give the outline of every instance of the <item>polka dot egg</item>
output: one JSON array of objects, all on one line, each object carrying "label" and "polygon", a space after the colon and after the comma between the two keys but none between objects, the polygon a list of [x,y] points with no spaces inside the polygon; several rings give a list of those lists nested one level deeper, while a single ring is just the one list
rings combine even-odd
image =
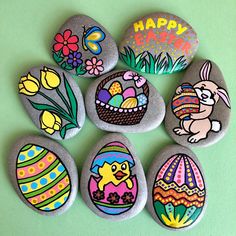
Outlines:
[{"label": "polka dot egg", "polygon": [[41,211],[49,212],[54,211],[58,209],[64,205],[67,201],[70,195],[71,191],[71,181],[69,176],[68,171],[59,158],[56,154],[38,145],[26,144],[20,151],[16,160],[16,174],[18,186],[21,192],[24,197],[32,206]]}]

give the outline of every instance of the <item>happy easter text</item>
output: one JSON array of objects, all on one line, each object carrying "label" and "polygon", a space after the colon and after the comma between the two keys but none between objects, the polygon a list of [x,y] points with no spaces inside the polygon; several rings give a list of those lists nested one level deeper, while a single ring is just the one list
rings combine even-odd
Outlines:
[{"label": "happy easter text", "polygon": [[[191,44],[188,42],[177,36],[181,35],[188,30],[188,28],[179,23],[174,20],[168,20],[165,18],[158,18],[155,22],[152,18],[148,18],[146,21],[140,20],[139,21],[134,23],[133,25],[135,34],[134,37],[137,46],[141,46],[152,41],[158,42],[161,43],[173,44],[174,48],[182,50],[185,54],[188,54],[190,49],[191,49]],[[159,32],[154,32],[153,29],[158,29],[162,30],[164,28],[163,27],[169,31],[175,30],[175,34],[169,32],[169,33],[165,31]],[[148,30],[145,36],[141,31]]]}]

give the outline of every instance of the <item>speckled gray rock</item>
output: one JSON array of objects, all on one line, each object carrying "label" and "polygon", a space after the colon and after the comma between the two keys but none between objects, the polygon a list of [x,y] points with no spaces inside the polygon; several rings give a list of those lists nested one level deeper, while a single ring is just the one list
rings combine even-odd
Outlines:
[{"label": "speckled gray rock", "polygon": [[159,126],[163,119],[165,114],[165,105],[163,99],[152,84],[143,77],[135,72],[131,71],[113,71],[99,78],[91,84],[87,92],[85,102],[88,115],[98,128],[109,131],[118,132],[143,132],[151,130]]},{"label": "speckled gray rock", "polygon": [[24,74],[21,78],[19,84],[19,92],[22,102],[31,118],[38,128],[45,134],[51,138],[60,140],[71,138],[77,134],[83,126],[85,118],[85,111],[83,98],[80,89],[70,74],[55,66],[42,66],[33,68]]},{"label": "speckled gray rock", "polygon": [[114,68],[118,61],[118,50],[116,44],[114,40],[107,30],[97,22],[91,18],[85,15],[77,15],[68,19],[63,25],[55,36],[52,45],[52,51],[54,60],[64,69],[76,75],[87,77],[96,77],[102,74],[106,73]]},{"label": "speckled gray rock", "polygon": [[198,40],[197,35],[193,28],[184,20],[172,14],[161,12],[157,12],[145,16],[138,19],[130,25],[128,29],[127,29],[119,46],[120,59],[133,69],[139,71],[154,74],[168,74],[185,69],[187,65],[191,62],[198,48]]},{"label": "speckled gray rock", "polygon": [[161,151],[154,160],[149,169],[147,177],[148,191],[148,196],[147,207],[152,216],[157,223],[165,228],[172,230],[183,230],[191,228],[199,222],[203,216],[207,205],[207,198],[205,178],[204,177],[202,168],[197,158],[193,152],[187,148],[179,145],[170,145],[161,150]]},{"label": "speckled gray rock", "polygon": [[147,198],[147,187],[144,172],[140,161],[136,155],[132,146],[128,139],[119,134],[114,133],[105,136],[92,150],[85,162],[82,171],[80,186],[82,196],[85,202],[92,211],[99,216],[114,221],[121,221],[135,216],[144,208]]},{"label": "speckled gray rock", "polygon": [[65,149],[56,142],[44,137],[36,136],[27,136],[18,140],[12,148],[9,158],[9,174],[14,187],[21,200],[28,206],[35,211],[43,215],[57,215],[66,211],[73,203],[76,197],[78,190],[78,175],[76,166],[73,159]]},{"label": "speckled gray rock", "polygon": [[168,106],[165,120],[165,124],[167,131],[176,142],[182,145],[191,147],[200,146],[207,146],[215,143],[222,138],[228,129],[230,117],[230,101],[225,82],[222,73],[216,64],[207,60],[201,60],[193,63],[186,72],[183,78],[180,82],[181,85],[176,88],[175,93]]}]

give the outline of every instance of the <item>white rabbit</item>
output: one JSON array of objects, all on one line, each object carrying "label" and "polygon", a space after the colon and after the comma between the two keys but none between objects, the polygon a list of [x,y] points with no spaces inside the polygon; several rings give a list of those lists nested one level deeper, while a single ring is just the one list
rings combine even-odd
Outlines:
[{"label": "white rabbit", "polygon": [[[220,97],[230,109],[230,100],[227,92],[209,79],[212,66],[211,61],[206,61],[201,68],[200,73],[200,77],[201,81],[197,83],[193,86],[200,101],[199,113],[190,113],[190,120],[180,120],[180,126],[173,129],[174,132],[178,135],[185,135],[192,134],[187,140],[191,143],[196,143],[203,139],[206,139],[209,131],[219,132],[221,129],[221,125],[220,121],[212,120],[209,118],[213,111],[215,104],[219,101]],[[183,91],[180,85],[176,90],[176,94],[179,94]]]}]

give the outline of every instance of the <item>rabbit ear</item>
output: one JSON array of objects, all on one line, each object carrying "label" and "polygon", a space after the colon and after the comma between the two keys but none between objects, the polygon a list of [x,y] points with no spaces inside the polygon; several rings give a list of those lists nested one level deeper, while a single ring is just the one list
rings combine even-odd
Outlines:
[{"label": "rabbit ear", "polygon": [[228,94],[225,90],[225,89],[222,88],[218,88],[217,93],[219,96],[229,108],[231,107],[230,104],[230,99]]},{"label": "rabbit ear", "polygon": [[211,72],[212,65],[210,61],[206,61],[202,66],[200,70],[200,73],[199,73],[201,80],[205,80],[203,81],[209,80],[210,76],[210,72]]}]

